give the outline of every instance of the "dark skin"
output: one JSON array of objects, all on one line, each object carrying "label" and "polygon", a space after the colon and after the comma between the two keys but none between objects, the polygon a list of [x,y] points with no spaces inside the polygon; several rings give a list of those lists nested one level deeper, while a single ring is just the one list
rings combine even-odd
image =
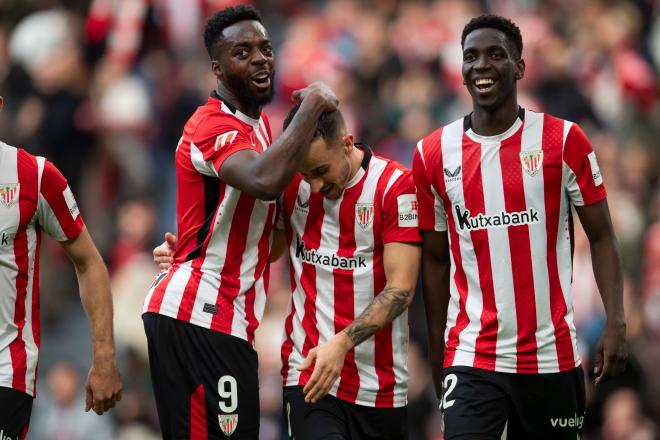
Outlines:
[{"label": "dark skin", "polygon": [[[335,111],[339,100],[325,84],[314,83],[306,88],[295,92],[292,97],[296,101],[302,101],[300,109],[285,132],[262,154],[249,149],[238,151],[225,160],[218,173],[219,177],[233,187],[262,200],[275,200],[290,181],[307,152],[315,131],[318,119],[323,112]],[[222,100],[232,105],[245,114],[255,119],[259,118],[263,105],[267,103],[272,95],[274,60],[271,43],[264,27],[258,21],[244,20],[224,29],[223,38],[213,49],[212,69],[218,80],[217,91]]]},{"label": "dark skin", "polygon": [[[466,37],[463,49],[463,65],[462,70],[464,82],[473,100],[472,127],[478,135],[491,136],[505,132],[515,122],[518,112],[516,82],[524,77],[525,65],[514,46],[500,30],[482,28],[472,32]],[[575,207],[590,244],[594,273],[605,308],[607,319],[606,328],[597,346],[595,371],[597,384],[623,372],[627,361],[626,327],[623,309],[623,282],[620,252],[615,236],[606,199],[592,205]],[[450,296],[450,273],[449,244],[446,232],[423,231],[423,253],[422,260],[424,296],[428,325],[433,377],[437,395],[441,399],[443,377],[442,364],[444,356],[444,336],[447,318],[447,309]],[[477,80],[486,81],[481,88],[476,84]]]}]

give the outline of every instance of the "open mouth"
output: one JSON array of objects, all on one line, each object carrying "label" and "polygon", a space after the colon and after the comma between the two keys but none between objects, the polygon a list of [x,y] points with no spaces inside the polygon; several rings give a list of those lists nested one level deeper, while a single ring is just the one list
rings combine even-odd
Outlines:
[{"label": "open mouth", "polygon": [[491,78],[481,78],[474,80],[473,83],[476,88],[479,92],[487,92],[491,90],[495,85],[497,81]]},{"label": "open mouth", "polygon": [[270,72],[266,71],[261,71],[249,77],[251,81],[256,88],[262,90],[266,90],[270,89],[271,83],[271,76]]}]

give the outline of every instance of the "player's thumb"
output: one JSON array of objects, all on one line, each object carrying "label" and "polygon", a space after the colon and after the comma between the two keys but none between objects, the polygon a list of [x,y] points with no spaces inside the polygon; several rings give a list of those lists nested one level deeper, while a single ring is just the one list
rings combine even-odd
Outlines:
[{"label": "player's thumb", "polygon": [[176,248],[177,240],[177,236],[173,234],[170,232],[166,232],[165,235],[165,240],[168,245],[171,249],[175,249]]},{"label": "player's thumb", "polygon": [[316,356],[315,350],[311,350],[305,359],[297,368],[297,370],[302,371],[306,370],[307,369],[312,365],[313,361]]},{"label": "player's thumb", "polygon": [[596,349],[594,363],[594,374],[599,375],[603,368],[603,349],[602,345],[599,344]]},{"label": "player's thumb", "polygon": [[85,412],[87,412],[92,408],[93,404],[93,396],[89,382],[85,387],[86,393],[86,397]]}]

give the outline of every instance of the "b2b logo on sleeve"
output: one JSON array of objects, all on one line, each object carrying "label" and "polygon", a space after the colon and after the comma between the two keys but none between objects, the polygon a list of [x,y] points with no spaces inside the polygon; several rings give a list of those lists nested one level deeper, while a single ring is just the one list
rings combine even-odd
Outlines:
[{"label": "b2b logo on sleeve", "polygon": [[399,227],[418,227],[418,204],[415,194],[405,194],[397,196],[398,212],[398,223]]}]

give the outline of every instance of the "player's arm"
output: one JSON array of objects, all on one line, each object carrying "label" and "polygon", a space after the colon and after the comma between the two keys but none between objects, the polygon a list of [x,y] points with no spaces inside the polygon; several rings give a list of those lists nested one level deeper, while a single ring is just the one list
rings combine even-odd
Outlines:
[{"label": "player's arm", "polygon": [[315,402],[328,393],[341,371],[346,353],[354,347],[372,336],[379,330],[391,322],[405,310],[409,307],[412,301],[418,274],[421,251],[419,244],[396,242],[391,242],[384,245],[383,263],[387,282],[385,287],[352,323],[328,341],[311,350],[305,360],[298,369],[303,370],[308,368],[316,361],[313,373],[304,388],[306,402]]},{"label": "player's arm", "polygon": [[228,157],[221,165],[218,173],[219,177],[232,186],[257,198],[264,200],[275,200],[290,181],[300,164],[309,146],[322,113],[337,110],[338,101],[332,90],[324,84],[316,82],[304,89],[294,92],[293,99],[302,101],[300,108],[288,127],[276,141],[262,154],[250,149],[240,150]]},{"label": "player's arm", "polygon": [[74,238],[60,243],[74,265],[77,276],[82,304],[90,322],[93,348],[92,366],[89,372],[86,387],[86,411],[93,409],[99,416],[114,406],[121,398],[122,387],[118,370],[116,365],[113,332],[112,302],[109,278],[105,265],[86,228],[83,228],[82,232]]},{"label": "player's arm", "polygon": [[433,379],[437,397],[441,400],[443,387],[444,335],[446,326],[448,305],[450,297],[450,261],[448,235],[446,231],[422,231],[422,284],[429,341],[429,349]]},{"label": "player's arm", "polygon": [[606,311],[606,327],[596,349],[596,361],[595,372],[597,375],[596,384],[623,372],[627,361],[626,332],[626,327],[623,304],[623,286],[621,258],[618,244],[614,233],[606,198],[594,204],[575,207],[590,244],[590,248],[595,279]]}]

